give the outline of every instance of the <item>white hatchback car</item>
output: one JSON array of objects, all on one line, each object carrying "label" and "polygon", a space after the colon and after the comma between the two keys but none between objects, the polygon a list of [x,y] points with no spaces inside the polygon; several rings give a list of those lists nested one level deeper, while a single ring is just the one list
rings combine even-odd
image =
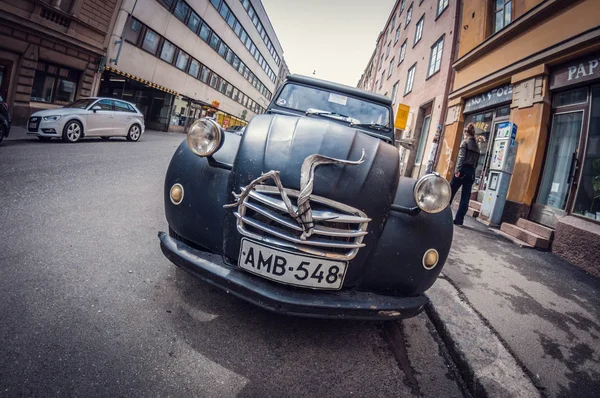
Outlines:
[{"label": "white hatchback car", "polygon": [[138,141],[144,132],[144,116],[133,104],[121,100],[109,98],[83,98],[61,108],[40,111],[35,113],[28,119],[27,134],[36,136],[43,141],[48,141],[52,138],[61,138],[65,142],[75,143],[84,137],[100,137],[105,140],[114,137],[125,137],[130,141]]}]

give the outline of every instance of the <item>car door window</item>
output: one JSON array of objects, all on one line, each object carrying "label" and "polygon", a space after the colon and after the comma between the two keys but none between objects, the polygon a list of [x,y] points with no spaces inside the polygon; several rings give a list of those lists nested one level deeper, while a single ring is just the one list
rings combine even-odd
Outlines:
[{"label": "car door window", "polygon": [[100,106],[101,108],[101,110],[112,111],[113,109],[113,100],[109,100],[105,99],[107,100],[101,100],[97,102],[94,106]]},{"label": "car door window", "polygon": [[123,112],[130,112],[130,110],[128,106],[129,105],[125,103],[120,101],[114,101],[115,109],[116,111]]}]

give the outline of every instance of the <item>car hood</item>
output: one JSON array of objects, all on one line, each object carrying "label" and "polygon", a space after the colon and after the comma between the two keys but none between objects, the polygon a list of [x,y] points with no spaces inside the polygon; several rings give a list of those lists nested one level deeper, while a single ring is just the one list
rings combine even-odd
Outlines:
[{"label": "car hood", "polygon": [[[356,161],[365,153],[364,163],[353,166],[335,165],[319,166],[314,173],[314,187],[312,194],[354,207],[365,213],[371,220],[364,241],[366,247],[361,248],[351,263],[347,278],[351,284],[357,283],[364,262],[381,233],[397,188],[399,179],[399,154],[397,148],[381,140],[350,127],[331,121],[313,118],[276,115],[262,115],[254,118],[247,127],[241,141],[229,180],[228,191],[240,192],[240,188],[246,186],[254,179],[271,170],[279,171],[283,187],[300,190],[300,173],[302,164],[309,155],[318,154],[339,159]],[[239,250],[240,237],[236,228],[236,220],[231,210],[226,216],[224,227],[224,250],[227,257],[235,258]],[[233,194],[229,194],[228,203],[234,202]],[[272,180],[266,183],[272,185]]]},{"label": "car hood", "polygon": [[54,116],[58,115],[62,116],[66,115],[85,114],[89,111],[84,109],[74,108],[58,108],[54,109],[51,109],[39,111],[32,114],[32,117],[37,117]]}]

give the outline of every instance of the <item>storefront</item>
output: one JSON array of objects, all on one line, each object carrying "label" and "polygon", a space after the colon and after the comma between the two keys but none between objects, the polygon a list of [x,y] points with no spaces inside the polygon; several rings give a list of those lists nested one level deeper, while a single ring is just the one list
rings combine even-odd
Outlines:
[{"label": "storefront", "polygon": [[105,97],[118,98],[135,104],[142,114],[144,114],[146,128],[161,131],[167,131],[169,127],[171,116],[172,106],[176,92],[165,87],[153,83],[127,73],[111,68],[107,67],[102,76],[98,95]]},{"label": "storefront", "polygon": [[497,127],[500,122],[508,121],[510,118],[510,103],[512,100],[512,86],[508,84],[493,89],[473,97],[466,99],[464,107],[464,124],[465,128],[471,122],[475,128],[475,135],[480,154],[475,174],[475,182],[473,186],[473,191],[472,198],[481,202],[483,198],[483,192],[485,188],[487,176],[487,170],[489,166],[491,147],[490,142],[492,142],[497,132]]},{"label": "storefront", "polygon": [[552,69],[549,82],[552,98],[552,109],[550,124],[550,130],[544,164],[537,195],[530,214],[530,219],[550,227],[555,228],[559,219],[569,214],[591,221],[600,223],[600,54],[595,54],[588,57],[570,62]]}]

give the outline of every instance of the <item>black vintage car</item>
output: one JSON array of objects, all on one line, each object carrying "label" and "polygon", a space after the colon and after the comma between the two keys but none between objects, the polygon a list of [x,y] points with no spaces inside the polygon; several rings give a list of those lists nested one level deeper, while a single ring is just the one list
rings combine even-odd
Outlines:
[{"label": "black vintage car", "polygon": [[187,138],[175,152],[166,174],[164,196],[169,232],[158,233],[162,251],[173,263],[207,282],[266,309],[288,314],[315,317],[367,319],[393,319],[410,317],[419,313],[428,301],[423,293],[435,282],[449,253],[454,231],[449,207],[450,189],[446,180],[433,173],[416,180],[399,176],[399,150],[394,145],[393,112],[390,99],[357,89],[308,77],[291,75],[277,92],[264,115],[254,117],[242,136],[225,132],[211,119],[201,119],[190,128]]}]

